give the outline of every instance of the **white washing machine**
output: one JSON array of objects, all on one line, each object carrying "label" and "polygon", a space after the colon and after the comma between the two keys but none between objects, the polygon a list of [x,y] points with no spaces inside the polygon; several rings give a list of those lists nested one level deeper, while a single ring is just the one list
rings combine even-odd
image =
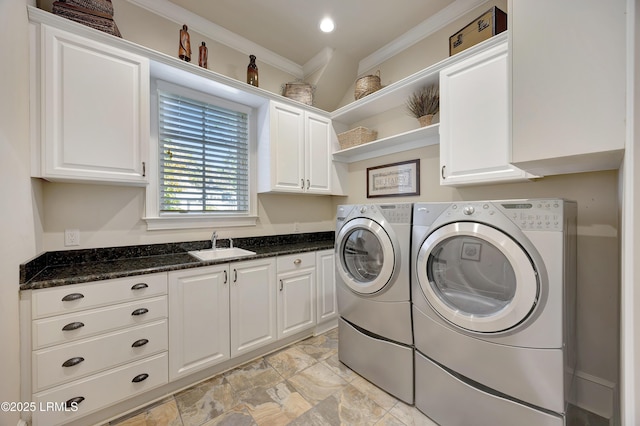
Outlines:
[{"label": "white washing machine", "polygon": [[336,261],[337,297],[339,312],[339,360],[374,384],[407,403],[413,404],[414,398],[413,340],[411,310],[410,266],[412,203],[392,204],[338,205],[335,251]]},{"label": "white washing machine", "polygon": [[517,200],[415,204],[412,235],[412,293],[415,349],[415,406],[439,424],[450,426],[463,425],[522,425],[526,426],[563,425],[575,366],[576,240],[576,203],[558,199]]}]

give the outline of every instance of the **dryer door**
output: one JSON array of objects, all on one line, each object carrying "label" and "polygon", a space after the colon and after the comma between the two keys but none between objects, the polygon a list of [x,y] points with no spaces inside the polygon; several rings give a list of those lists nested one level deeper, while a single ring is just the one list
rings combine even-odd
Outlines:
[{"label": "dryer door", "polygon": [[419,284],[428,302],[439,315],[454,325],[473,332],[492,333],[509,330],[524,321],[532,312],[538,300],[540,292],[538,276],[530,259],[522,247],[506,234],[490,226],[471,222],[459,222],[446,225],[432,232],[422,244],[417,257],[417,274]]},{"label": "dryer door", "polygon": [[336,240],[337,271],[347,286],[356,293],[363,294],[371,294],[376,293],[383,289],[392,278],[397,261],[394,252],[392,239],[382,226],[372,219],[362,218],[357,218],[346,223],[340,231]]}]

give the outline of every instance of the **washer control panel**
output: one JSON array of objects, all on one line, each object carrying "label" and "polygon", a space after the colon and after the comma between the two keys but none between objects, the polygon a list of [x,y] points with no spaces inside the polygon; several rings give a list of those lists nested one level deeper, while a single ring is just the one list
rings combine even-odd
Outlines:
[{"label": "washer control panel", "polygon": [[389,223],[399,223],[410,224],[412,220],[412,203],[402,203],[400,204],[385,204],[371,205],[370,208],[379,212],[385,217]]}]

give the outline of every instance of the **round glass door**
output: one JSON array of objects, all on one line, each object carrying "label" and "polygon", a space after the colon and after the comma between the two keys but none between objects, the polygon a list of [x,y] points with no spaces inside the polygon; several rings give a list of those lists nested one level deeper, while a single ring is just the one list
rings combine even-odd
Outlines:
[{"label": "round glass door", "polygon": [[354,291],[358,293],[369,294],[380,291],[390,279],[394,271],[395,257],[392,243],[390,237],[379,224],[372,220],[360,218],[348,222],[342,229],[337,238],[337,246],[339,265],[337,269],[344,282]]},{"label": "round glass door", "polygon": [[452,323],[467,330],[479,332],[498,332],[508,330],[521,322],[531,313],[537,302],[539,291],[537,275],[529,258],[520,246],[506,235],[495,229],[481,224],[461,222],[448,225],[437,230],[428,237],[422,245],[418,257],[418,280],[425,296],[433,308],[443,317]]}]

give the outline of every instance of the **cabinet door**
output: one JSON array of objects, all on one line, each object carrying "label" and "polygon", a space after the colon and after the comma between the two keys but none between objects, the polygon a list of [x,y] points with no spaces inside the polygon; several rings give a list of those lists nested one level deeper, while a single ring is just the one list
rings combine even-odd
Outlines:
[{"label": "cabinet door", "polygon": [[243,262],[232,263],[230,267],[230,281],[231,353],[232,357],[249,351],[274,341],[277,337],[276,320],[276,281],[275,258],[268,258]]},{"label": "cabinet door", "polygon": [[338,312],[336,294],[335,267],[335,254],[333,250],[325,250],[316,253],[316,259],[317,274],[316,278],[317,298],[317,322],[318,324],[338,317]]},{"label": "cabinet door", "polygon": [[42,177],[54,180],[70,180],[143,185],[147,181],[145,168],[149,138],[149,68],[148,59],[89,39],[43,25],[42,30],[42,67],[41,71],[42,93],[42,134],[41,171]]},{"label": "cabinet door", "polygon": [[230,358],[229,317],[229,277],[228,264],[169,273],[169,369],[170,381],[226,360]]},{"label": "cabinet door", "polygon": [[507,46],[506,42],[500,45],[457,63],[441,71],[440,76],[440,137],[441,185],[475,184],[502,181],[524,180],[527,176],[524,172],[510,164],[509,105]]},{"label": "cabinet door", "polygon": [[319,115],[307,112],[305,116],[306,168],[306,191],[310,193],[327,194],[331,194],[331,169],[332,165],[331,146],[331,134],[332,128],[330,120]]},{"label": "cabinet door", "polygon": [[513,122],[512,137],[512,163],[535,174],[571,173],[597,170],[616,169],[620,166],[626,137],[626,74],[627,70],[626,51],[628,47],[627,39],[626,0],[567,0],[560,2],[552,0],[516,0],[508,3],[511,51],[512,105]]},{"label": "cabinet door", "polygon": [[304,170],[304,112],[300,109],[275,102],[271,102],[270,111],[270,122],[271,130],[270,135],[271,153],[272,159],[271,163],[272,189],[289,192],[303,192],[306,184]]},{"label": "cabinet door", "polygon": [[278,304],[277,308],[278,316],[278,338],[283,338],[312,327],[316,324],[315,311],[315,264],[309,267],[284,273],[278,275]]}]

